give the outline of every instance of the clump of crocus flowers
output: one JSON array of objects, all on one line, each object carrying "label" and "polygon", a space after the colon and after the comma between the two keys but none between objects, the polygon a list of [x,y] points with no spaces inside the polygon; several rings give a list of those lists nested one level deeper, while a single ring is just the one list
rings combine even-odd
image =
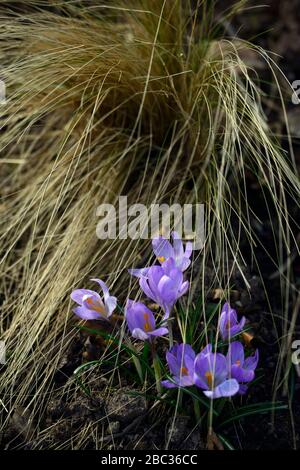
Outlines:
[{"label": "clump of crocus flowers", "polygon": [[[259,357],[258,350],[246,357],[244,345],[239,340],[246,322],[245,316],[238,320],[237,312],[226,302],[223,306],[220,314],[214,344],[207,344],[198,354],[189,343],[175,344],[166,354],[166,360],[170,373],[169,378],[160,382],[162,386],[168,388],[179,388],[195,386],[201,390],[206,397],[213,399],[246,393],[249,383],[254,379]],[[153,349],[156,337],[166,337],[169,333],[169,320],[175,303],[189,290],[189,282],[184,279],[184,273],[191,263],[192,243],[188,241],[185,246],[177,233],[172,232],[172,243],[161,235],[152,240],[153,251],[159,264],[155,264],[149,267],[129,270],[130,274],[138,278],[140,288],[147,298],[156,304],[161,310],[161,314],[154,313],[144,302],[128,299],[125,308],[125,317],[129,331],[132,337],[142,341],[148,341]],[[78,305],[73,310],[76,315],[85,320],[102,320],[109,321],[117,305],[117,298],[110,295],[107,285],[99,279],[92,279],[100,285],[103,293],[102,298],[98,292],[86,289],[78,289],[72,292],[71,297]],[[220,345],[219,336],[222,340]]]}]

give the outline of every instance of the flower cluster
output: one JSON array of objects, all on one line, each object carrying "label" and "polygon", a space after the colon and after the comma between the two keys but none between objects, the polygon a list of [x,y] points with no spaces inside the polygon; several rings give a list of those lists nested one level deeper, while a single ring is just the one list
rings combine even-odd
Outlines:
[{"label": "flower cluster", "polygon": [[[245,316],[238,320],[237,312],[230,307],[229,303],[225,303],[221,312],[218,325],[215,345],[209,344],[197,355],[191,345],[183,343],[174,345],[166,354],[166,359],[171,375],[169,379],[161,381],[161,385],[167,388],[172,388],[196,386],[210,399],[233,396],[238,393],[243,395],[247,390],[248,385],[254,378],[259,356],[257,351],[246,358],[243,344],[239,340],[230,341],[242,332],[246,321]],[[187,292],[189,287],[189,282],[184,280],[183,273],[191,264],[192,244],[187,242],[185,248],[177,233],[172,232],[172,243],[168,240],[161,236],[154,239],[152,243],[154,253],[159,263],[145,268],[129,270],[130,274],[138,278],[140,287],[144,294],[162,309],[162,320],[158,322],[153,312],[142,302],[128,299],[125,308],[125,316],[128,328],[132,336],[138,340],[153,342],[154,338],[168,335],[169,331],[167,321],[177,300]],[[107,285],[101,279],[91,279],[100,285],[103,293],[102,298],[96,291],[85,289],[78,289],[72,292],[71,297],[78,305],[72,311],[83,320],[104,320],[109,321],[117,305],[117,298],[110,295]],[[227,351],[226,355],[217,351],[218,345],[217,341],[219,334],[226,345]]]},{"label": "flower cluster", "polygon": [[231,337],[238,335],[242,330],[246,321],[245,317],[238,321],[237,314],[235,310],[231,308],[229,304],[225,303],[222,309],[219,321],[218,329],[223,340],[229,340],[227,355],[226,356],[213,350],[212,344],[208,344],[199,354],[196,354],[190,345],[186,344],[175,345],[166,355],[166,359],[172,376],[170,380],[163,381],[162,385],[168,388],[173,388],[190,386],[195,385],[202,390],[205,395],[211,399],[232,396],[238,393],[243,395],[247,390],[247,384],[254,379],[259,357],[258,349],[254,355],[245,358],[244,348],[241,342],[238,341],[230,342]]},{"label": "flower cluster", "polygon": [[229,344],[228,351],[226,356],[218,352],[214,352],[211,344],[208,344],[197,356],[191,346],[187,344],[176,345],[167,352],[166,357],[169,368],[172,375],[171,380],[166,380],[162,381],[162,385],[169,388],[185,387],[195,385],[202,390],[207,397],[212,399],[216,398],[233,396],[237,393],[244,394],[247,390],[247,384],[254,379],[256,369],[258,361],[258,351],[256,350],[255,354],[245,359],[243,346],[240,342],[236,341]]}]

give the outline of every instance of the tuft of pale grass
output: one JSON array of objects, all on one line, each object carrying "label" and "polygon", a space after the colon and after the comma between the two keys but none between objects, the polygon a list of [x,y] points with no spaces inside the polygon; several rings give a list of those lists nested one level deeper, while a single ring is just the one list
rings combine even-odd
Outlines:
[{"label": "tuft of pale grass", "polygon": [[[299,181],[292,163],[270,134],[261,101],[262,93],[255,82],[255,71],[247,62],[247,52],[263,57],[276,77],[277,71],[270,57],[263,50],[245,42],[215,36],[216,26],[208,1],[200,1],[193,11],[189,2],[157,0],[121,1],[92,6],[81,2],[64,2],[46,9],[45,2],[23,2],[25,13],[8,13],[4,2],[0,3],[1,14],[2,76],[7,88],[7,104],[0,107],[1,136],[0,145],[3,173],[1,189],[1,290],[4,298],[1,315],[0,334],[7,344],[10,356],[5,373],[2,377],[0,396],[9,413],[3,413],[2,425],[4,429],[14,410],[20,406],[29,409],[36,425],[36,442],[47,442],[47,430],[38,431],[38,423],[53,392],[52,377],[74,335],[74,320],[71,313],[69,295],[73,288],[88,282],[88,278],[94,276],[106,278],[114,291],[123,299],[127,293],[128,279],[124,268],[138,264],[141,251],[148,243],[127,240],[101,241],[96,238],[96,207],[103,202],[116,203],[119,195],[127,194],[129,202],[206,203],[207,242],[199,257],[200,273],[193,283],[200,282],[205,295],[205,266],[212,263],[215,271],[215,286],[229,287],[233,268],[245,265],[240,248],[241,237],[248,237],[250,250],[259,243],[252,230],[245,183],[246,171],[254,174],[263,193],[270,195],[276,217],[273,228],[279,232],[282,246],[274,263],[282,264],[285,250],[289,251],[293,241],[289,226],[287,196],[299,199]],[[98,431],[88,425],[72,438],[72,442],[61,443],[59,448],[83,447],[88,435]],[[289,271],[282,274],[282,296],[286,311],[289,292]],[[283,336],[288,333],[289,316],[283,312]],[[238,220],[238,227],[232,227],[232,216]],[[231,269],[227,260],[235,261]]]}]

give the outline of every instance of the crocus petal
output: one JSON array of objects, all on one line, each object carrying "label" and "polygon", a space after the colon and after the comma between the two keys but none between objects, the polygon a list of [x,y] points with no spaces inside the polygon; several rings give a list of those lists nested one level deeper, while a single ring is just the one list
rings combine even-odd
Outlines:
[{"label": "crocus petal", "polygon": [[132,335],[133,337],[139,339],[143,341],[148,339],[149,338],[148,334],[146,334],[143,330],[139,328],[135,328],[134,330],[133,328]]},{"label": "crocus petal", "polygon": [[152,239],[152,244],[154,253],[158,259],[161,263],[163,262],[167,259],[171,257],[174,257],[174,250],[170,242],[165,238],[161,236],[156,238]]},{"label": "crocus petal", "polygon": [[182,348],[183,353],[186,359],[188,356],[193,362],[196,356],[196,355],[193,349],[189,344],[183,343],[180,345]]},{"label": "crocus petal", "polygon": [[105,304],[106,308],[108,317],[111,316],[117,305],[117,298],[113,296],[110,296],[106,299]]},{"label": "crocus petal", "polygon": [[126,304],[126,309],[125,314],[128,325],[131,332],[136,328],[138,328],[144,331],[147,324],[148,329],[147,334],[155,329],[155,320],[153,314],[150,309],[149,309],[141,302],[131,302],[129,308]]},{"label": "crocus petal", "polygon": [[178,260],[180,262],[184,254],[183,243],[177,232],[173,231],[171,235],[172,235],[173,240],[174,254],[175,261],[177,261]]},{"label": "crocus petal", "polygon": [[241,331],[244,326],[246,320],[244,316],[239,323],[237,319],[237,314],[235,310],[231,308],[227,301],[223,306],[219,322],[219,328],[222,338],[225,340],[229,339],[237,334]]},{"label": "crocus petal", "polygon": [[230,362],[230,365],[235,365],[238,361],[241,366],[243,366],[244,362],[244,348],[241,342],[236,341],[231,343],[228,350],[227,357],[228,362]]},{"label": "crocus petal", "polygon": [[98,295],[99,298],[99,295],[95,291],[87,289],[77,289],[73,291],[70,296],[72,300],[76,302],[77,304],[82,305],[82,298],[87,295]]},{"label": "crocus petal", "polygon": [[141,277],[139,281],[139,284],[142,290],[148,298],[149,298],[155,302],[157,302],[157,297],[150,288],[148,283],[148,279],[143,277]]},{"label": "crocus petal", "polygon": [[238,393],[241,395],[243,395],[247,392],[248,388],[249,387],[245,384],[240,384],[239,391]]},{"label": "crocus petal", "polygon": [[146,268],[134,269],[128,269],[129,274],[130,274],[138,278],[145,277],[143,278],[147,278],[150,267],[144,267]]},{"label": "crocus petal", "polygon": [[169,368],[173,376],[179,376],[180,370],[180,366],[181,368],[180,362],[174,353],[175,353],[174,348],[176,347],[177,349],[177,346],[174,346],[171,350],[166,353],[166,357]]},{"label": "crocus petal", "polygon": [[163,380],[162,382],[161,380],[161,385],[166,388],[178,388],[178,385],[175,383],[168,380]]},{"label": "crocus petal", "polygon": [[[201,353],[196,356],[195,363],[195,384],[201,388],[210,389],[212,384],[216,387],[226,379],[227,375],[227,362],[225,356],[219,353],[210,353],[203,355],[205,354]],[[212,383],[209,383],[207,375],[210,374],[212,378]]]},{"label": "crocus petal", "polygon": [[160,296],[163,300],[165,304],[172,304],[176,302],[177,287],[174,283],[174,281],[169,277],[164,275],[160,280],[158,286],[157,286]]},{"label": "crocus petal", "polygon": [[161,327],[152,331],[150,331],[147,333],[151,336],[163,336],[169,333],[168,329],[164,327]]},{"label": "crocus petal", "polygon": [[163,270],[163,274],[170,276],[171,271],[174,269],[178,269],[176,266],[175,259],[172,257],[170,257],[162,264],[161,269]]},{"label": "crocus petal", "polygon": [[184,271],[190,266],[191,262],[192,261],[188,258],[184,256],[182,259],[180,267],[181,270]]},{"label": "crocus petal", "polygon": [[223,382],[214,388],[214,390],[203,391],[204,394],[209,398],[214,399],[222,397],[229,397],[234,395],[238,392],[240,387],[236,379],[228,379]]},{"label": "crocus petal", "polygon": [[82,319],[87,320],[97,320],[101,318],[103,318],[97,312],[87,309],[84,307],[80,306],[74,308],[73,311],[76,315]]},{"label": "crocus petal", "polygon": [[210,343],[208,344],[201,350],[200,354],[203,354],[204,355],[212,352],[212,346]]},{"label": "crocus petal", "polygon": [[203,377],[196,372],[194,372],[194,382],[196,386],[203,390],[207,390],[208,387],[207,382]]},{"label": "crocus petal", "polygon": [[185,248],[184,257],[186,258],[190,258],[193,250],[193,243],[191,242],[187,242]]},{"label": "crocus petal", "polygon": [[249,370],[254,370],[257,366],[259,359],[259,353],[258,348],[255,352],[254,356],[250,356],[245,360],[244,365],[244,369]]},{"label": "crocus petal", "polygon": [[178,345],[174,345],[166,354],[167,363],[172,374],[172,379],[178,386],[183,387],[194,385],[194,363],[195,353],[190,345],[183,343]]},{"label": "crocus petal", "polygon": [[162,319],[164,321],[165,321],[169,318],[171,310],[172,309],[168,306],[163,306],[163,309],[165,313]]},{"label": "crocus petal", "polygon": [[100,285],[100,286],[103,292],[104,300],[109,297],[109,290],[106,284],[102,280],[97,278],[94,278],[90,280],[96,282]]},{"label": "crocus petal", "polygon": [[109,290],[105,282],[100,279],[95,278],[90,280],[97,282],[100,286],[103,292],[104,301],[107,312],[107,316],[111,315],[115,309],[117,304],[117,298],[113,296],[110,296]]},{"label": "crocus petal", "polygon": [[189,281],[185,281],[185,283],[184,281],[179,291],[180,296],[182,296],[188,291],[189,287]]},{"label": "crocus petal", "polygon": [[249,382],[253,380],[255,376],[255,374],[253,370],[247,370],[240,366],[234,365],[233,365],[230,372],[231,377],[236,379],[239,382],[245,382],[245,383]]}]

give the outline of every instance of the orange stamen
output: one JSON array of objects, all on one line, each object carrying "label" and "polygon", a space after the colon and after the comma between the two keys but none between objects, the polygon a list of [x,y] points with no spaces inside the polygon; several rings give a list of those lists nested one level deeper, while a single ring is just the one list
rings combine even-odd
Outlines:
[{"label": "orange stamen", "polygon": [[148,313],[144,313],[144,319],[145,321],[144,326],[144,330],[147,332],[151,331],[151,328],[149,320],[149,315]]},{"label": "orange stamen", "polygon": [[182,366],[184,367],[181,367],[180,371],[181,375],[186,375],[184,376],[188,375],[188,371],[186,367]]},{"label": "orange stamen", "polygon": [[209,371],[208,370],[205,374],[205,376],[207,379],[208,385],[211,390],[213,387],[213,374]]}]

